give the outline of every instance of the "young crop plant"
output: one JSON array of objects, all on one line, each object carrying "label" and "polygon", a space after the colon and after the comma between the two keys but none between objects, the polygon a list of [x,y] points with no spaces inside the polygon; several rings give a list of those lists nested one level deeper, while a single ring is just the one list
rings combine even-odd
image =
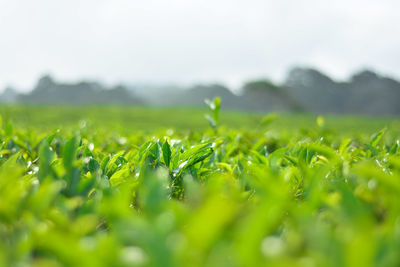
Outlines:
[{"label": "young crop plant", "polygon": [[221,101],[220,97],[215,97],[212,101],[208,99],[205,100],[205,102],[209,109],[211,113],[212,114],[206,114],[205,116],[211,127],[215,130],[216,130],[219,121],[219,117]]},{"label": "young crop plant", "polygon": [[[79,123],[81,110],[70,110],[52,114],[60,117],[51,125],[47,119],[41,124],[39,119],[18,119],[19,108],[10,109],[0,124],[0,266],[250,266],[400,266],[400,142],[395,120],[390,121],[385,129],[374,128],[374,134],[361,127],[349,128],[348,125],[362,125],[362,118],[349,122],[344,117],[337,120],[347,131],[332,128],[332,117],[312,117],[310,127],[302,128],[294,125],[304,117],[293,117],[282,128],[277,127],[285,120],[285,115],[271,114],[251,118],[241,128],[224,124],[230,115],[224,111],[220,113],[220,99],[207,102],[209,127],[190,130],[178,123],[164,128],[154,119],[153,126],[145,129],[128,127],[129,117],[140,125],[147,125],[152,109],[130,111],[122,108],[101,116],[112,116],[124,126],[118,127],[103,119],[96,120],[98,108],[85,108],[87,123]],[[75,123],[67,124],[67,120],[74,116],[79,119]],[[29,106],[27,114],[34,114],[37,108]],[[12,123],[8,114],[13,114],[16,120]],[[367,125],[376,125],[370,118]],[[200,119],[203,115],[203,110],[197,114]],[[241,118],[235,112],[233,118]],[[181,116],[181,111],[172,116]],[[146,118],[144,122],[137,118]]]}]

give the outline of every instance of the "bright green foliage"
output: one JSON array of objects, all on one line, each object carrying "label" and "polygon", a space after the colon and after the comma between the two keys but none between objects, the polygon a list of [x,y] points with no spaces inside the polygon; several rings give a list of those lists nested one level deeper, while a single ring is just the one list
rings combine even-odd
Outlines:
[{"label": "bright green foliage", "polygon": [[255,127],[240,130],[217,125],[219,118],[219,101],[209,102],[211,110],[212,128],[204,130],[181,132],[158,130],[147,133],[132,131],[128,134],[100,124],[84,125],[52,131],[48,131],[27,122],[25,128],[4,119],[0,132],[0,266],[243,266],[400,266],[400,148],[398,136],[389,129],[378,131],[373,135],[357,132],[338,133],[329,128],[329,119],[320,117],[309,129],[291,128],[290,132],[273,129],[274,122],[280,120],[279,115],[261,116]]},{"label": "bright green foliage", "polygon": [[206,105],[207,105],[211,112],[211,115],[207,114],[206,113],[206,118],[210,125],[215,130],[219,121],[219,117],[221,100],[219,97],[217,97],[212,101],[208,99],[205,100]]}]

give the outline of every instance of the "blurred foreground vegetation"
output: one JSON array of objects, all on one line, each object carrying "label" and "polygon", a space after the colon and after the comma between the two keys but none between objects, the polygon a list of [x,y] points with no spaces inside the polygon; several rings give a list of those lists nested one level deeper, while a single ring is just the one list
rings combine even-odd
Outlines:
[{"label": "blurred foreground vegetation", "polygon": [[62,107],[1,107],[0,152],[0,266],[400,266],[400,166],[399,121],[395,119],[350,117],[317,117],[309,115],[269,115],[226,112],[219,114],[218,102],[209,102],[210,111],[199,109],[162,109],[99,107],[78,108]]}]

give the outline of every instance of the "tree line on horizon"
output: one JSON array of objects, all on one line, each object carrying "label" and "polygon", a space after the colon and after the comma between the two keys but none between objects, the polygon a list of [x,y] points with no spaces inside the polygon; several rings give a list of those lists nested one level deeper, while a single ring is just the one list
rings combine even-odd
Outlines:
[{"label": "tree line on horizon", "polygon": [[169,106],[204,106],[204,99],[210,99],[219,96],[222,100],[222,108],[236,110],[267,112],[307,112],[323,114],[331,113],[336,114],[395,115],[400,115],[400,82],[392,78],[379,75],[373,71],[365,70],[354,74],[349,80],[341,82],[336,81],[316,69],[296,67],[291,70],[282,84],[275,84],[266,79],[246,82],[242,87],[239,94],[235,94],[226,86],[219,84],[201,84],[186,88],[175,86],[120,85],[108,88],[97,82],[62,83],[54,80],[51,76],[45,75],[39,79],[34,88],[29,93],[18,93],[15,89],[8,87],[0,96],[0,102],[7,103],[38,104],[95,105],[124,105]]}]

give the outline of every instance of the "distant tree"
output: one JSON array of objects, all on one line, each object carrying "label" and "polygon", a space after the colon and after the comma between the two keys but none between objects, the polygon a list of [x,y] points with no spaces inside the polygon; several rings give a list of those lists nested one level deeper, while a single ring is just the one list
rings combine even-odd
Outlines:
[{"label": "distant tree", "polygon": [[16,90],[13,87],[9,86],[7,87],[6,87],[4,91],[1,93],[0,98],[0,102],[3,103],[13,103],[17,101],[17,98],[18,94]]},{"label": "distant tree", "polygon": [[144,102],[123,86],[118,86],[114,88],[107,88],[97,82],[83,81],[76,83],[62,83],[54,81],[50,75],[43,75],[38,81],[34,89],[29,94],[23,94],[18,97],[18,101],[25,103],[36,103],[59,104],[70,104],[74,105],[91,104],[117,104],[134,105],[141,104]]},{"label": "distant tree", "polygon": [[259,80],[251,81],[247,82],[243,85],[242,90],[246,93],[261,91],[277,91],[281,88],[270,81],[265,79],[263,80]]},{"label": "distant tree", "polygon": [[38,81],[34,89],[34,90],[39,91],[46,91],[54,87],[55,83],[53,79],[50,75],[46,74],[47,75],[42,76]]}]

